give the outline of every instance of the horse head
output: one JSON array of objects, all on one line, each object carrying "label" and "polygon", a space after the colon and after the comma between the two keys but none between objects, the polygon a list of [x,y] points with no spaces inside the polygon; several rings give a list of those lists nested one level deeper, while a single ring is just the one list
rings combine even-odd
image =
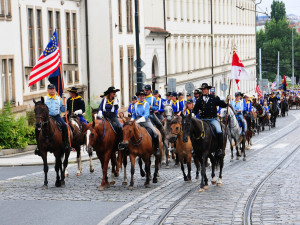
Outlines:
[{"label": "horse head", "polygon": [[86,147],[88,151],[88,152],[92,152],[93,147],[95,144],[98,138],[98,135],[95,128],[96,125],[94,120],[92,123],[88,124],[84,130],[84,134],[86,139]]},{"label": "horse head", "polygon": [[165,103],[164,106],[164,114],[167,119],[167,121],[171,121],[173,115],[173,111],[172,106],[171,104]]},{"label": "horse head", "polygon": [[128,147],[130,139],[138,139],[139,137],[137,125],[135,121],[134,119],[134,121],[130,121],[126,122],[123,126],[123,140],[122,144],[124,147]]},{"label": "horse head", "polygon": [[44,101],[44,99],[45,98],[41,97],[41,101],[39,101],[37,102],[34,98],[33,101],[35,105],[34,109],[36,121],[36,127],[39,129],[37,130],[41,130],[44,124],[48,123],[49,119],[49,110],[47,106]]},{"label": "horse head", "polygon": [[187,116],[182,117],[182,123],[181,121],[182,126],[183,138],[183,142],[188,142],[188,138],[190,137],[192,126],[192,115],[190,114]]},{"label": "horse head", "polygon": [[182,128],[181,121],[181,117],[177,117],[173,120],[172,120],[170,128],[171,130],[171,135],[172,135],[170,139],[169,139],[171,143],[175,143],[177,140],[178,135],[182,135]]},{"label": "horse head", "polygon": [[91,108],[92,114],[92,120],[94,121],[101,118],[98,117],[98,109],[96,108],[95,110],[92,106]]}]

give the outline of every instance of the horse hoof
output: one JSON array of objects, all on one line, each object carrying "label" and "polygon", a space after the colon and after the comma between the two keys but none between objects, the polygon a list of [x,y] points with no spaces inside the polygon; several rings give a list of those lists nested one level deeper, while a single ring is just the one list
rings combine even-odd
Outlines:
[{"label": "horse hoof", "polygon": [[76,176],[81,176],[81,173],[76,173]]},{"label": "horse hoof", "polygon": [[202,188],[201,188],[197,191],[199,192],[203,192],[206,191]]},{"label": "horse hoof", "polygon": [[230,162],[234,162],[233,158],[232,160],[231,158]]},{"label": "horse hoof", "polygon": [[140,173],[141,177],[145,177],[145,172],[142,172]]},{"label": "horse hoof", "polygon": [[209,186],[207,184],[205,187],[204,185],[204,190],[208,190],[209,188]]},{"label": "horse hoof", "polygon": [[93,173],[94,171],[94,169],[90,169],[90,173]]},{"label": "horse hoof", "polygon": [[145,188],[150,188],[151,187],[150,184],[145,184]]},{"label": "horse hoof", "polygon": [[55,182],[55,186],[57,187],[61,187],[61,181],[59,180]]},{"label": "horse hoof", "polygon": [[117,173],[114,174],[115,177],[119,177],[119,174]]},{"label": "horse hoof", "polygon": [[170,169],[170,166],[166,166],[165,169]]},{"label": "horse hoof", "polygon": [[158,182],[157,178],[153,178],[153,183],[157,183]]},{"label": "horse hoof", "polygon": [[69,174],[65,174],[65,177],[69,177]]},{"label": "horse hoof", "polygon": [[174,166],[175,168],[179,167],[179,164],[175,164]]},{"label": "horse hoof", "polygon": [[157,177],[160,177],[159,173],[157,173]]},{"label": "horse hoof", "polygon": [[222,186],[222,183],[217,183],[217,186],[220,187]]},{"label": "horse hoof", "polygon": [[188,183],[192,183],[192,180],[190,179],[186,182]]},{"label": "horse hoof", "polygon": [[195,178],[195,179],[199,179],[199,178],[198,174]]},{"label": "horse hoof", "polygon": [[245,158],[244,156],[243,161],[246,161],[246,157]]},{"label": "horse hoof", "polygon": [[48,189],[48,185],[43,185],[42,188],[44,190]]},{"label": "horse hoof", "polygon": [[239,160],[240,158],[241,157],[236,157],[236,160]]},{"label": "horse hoof", "polygon": [[188,181],[188,178],[186,177],[185,176],[184,181]]},{"label": "horse hoof", "polygon": [[104,186],[100,186],[98,189],[98,191],[104,191],[105,189],[105,187]]},{"label": "horse hoof", "polygon": [[128,189],[129,190],[133,190],[135,188],[133,186],[129,186]]},{"label": "horse hoof", "polygon": [[123,187],[124,186],[127,186],[127,182],[122,182]]},{"label": "horse hoof", "polygon": [[109,188],[110,187],[110,183],[106,183],[105,186],[105,188]]},{"label": "horse hoof", "polygon": [[111,185],[115,185],[115,181],[111,181],[110,184]]},{"label": "horse hoof", "polygon": [[212,185],[216,185],[216,181],[211,181]]}]

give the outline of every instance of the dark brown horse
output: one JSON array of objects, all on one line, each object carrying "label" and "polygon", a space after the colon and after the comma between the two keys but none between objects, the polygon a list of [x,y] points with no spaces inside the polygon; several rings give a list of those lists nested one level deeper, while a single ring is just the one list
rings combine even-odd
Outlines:
[{"label": "dark brown horse", "polygon": [[[150,187],[150,179],[151,173],[150,169],[151,163],[151,156],[155,151],[153,143],[151,138],[145,128],[141,126],[134,121],[130,121],[125,123],[123,129],[123,145],[129,148],[129,155],[131,163],[131,180],[130,184],[129,189],[133,189],[134,181],[135,165],[135,161],[137,156],[141,158],[145,162],[146,178],[145,187]],[[158,168],[161,161],[161,156],[155,156],[155,170],[153,178],[153,183],[157,183]],[[162,155],[163,144],[162,141],[162,137],[158,129],[155,128],[159,136],[159,143],[160,155]],[[140,166],[141,168],[141,161],[139,161]]]},{"label": "dark brown horse", "polygon": [[[55,161],[56,180],[55,185],[56,187],[65,186],[65,169],[67,168],[69,155],[70,155],[70,151],[65,149],[63,141],[62,134],[58,126],[53,119],[50,119],[49,115],[49,111],[47,106],[44,101],[44,99],[42,96],[41,101],[37,102],[34,100],[32,101],[36,104],[34,109],[36,121],[36,126],[39,131],[38,142],[38,147],[40,150],[44,165],[44,184],[43,188],[48,188],[48,182],[47,175],[49,167],[47,161],[47,153],[49,152],[54,154],[56,160]],[[71,139],[72,141],[72,133],[70,132]],[[65,160],[62,162],[63,155]]]}]

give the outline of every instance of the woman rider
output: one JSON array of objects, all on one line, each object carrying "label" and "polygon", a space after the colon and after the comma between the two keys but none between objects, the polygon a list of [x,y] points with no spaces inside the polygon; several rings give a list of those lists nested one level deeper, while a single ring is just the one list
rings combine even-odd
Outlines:
[{"label": "woman rider", "polygon": [[116,92],[120,91],[119,89],[115,89],[115,87],[109,87],[107,91],[105,91],[103,95],[99,96],[103,98],[99,107],[98,117],[101,118],[109,119],[116,127],[117,125],[116,129],[118,140],[118,146],[119,150],[124,150],[122,149],[120,144],[123,140],[123,135],[122,126],[117,118],[119,106],[119,102],[117,98],[116,97]]}]

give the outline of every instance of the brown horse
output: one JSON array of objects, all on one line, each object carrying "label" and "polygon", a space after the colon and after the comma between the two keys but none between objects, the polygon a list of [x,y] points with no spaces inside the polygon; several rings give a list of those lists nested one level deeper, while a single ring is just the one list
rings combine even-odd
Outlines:
[{"label": "brown horse", "polygon": [[[183,142],[183,134],[181,122],[181,117],[178,117],[173,120],[172,119],[171,129],[171,133],[176,139],[176,151],[178,155],[179,160],[181,164],[181,169],[183,173],[184,179],[184,181],[191,181],[191,173],[192,153],[193,147],[189,136],[187,142]],[[195,158],[194,160],[197,170],[196,175],[196,179],[199,179],[199,172],[200,164],[199,160]],[[188,169],[188,175],[186,176],[184,168],[184,162],[186,162]]]},{"label": "brown horse", "polygon": [[[44,184],[43,188],[48,188],[48,183],[47,174],[49,169],[47,161],[47,153],[49,152],[54,154],[56,160],[55,161],[56,180],[55,185],[56,187],[60,187],[65,185],[65,169],[67,168],[69,155],[70,155],[70,151],[65,149],[63,141],[62,134],[59,130],[58,126],[53,119],[50,119],[49,115],[49,111],[47,106],[44,101],[44,99],[42,96],[41,101],[37,102],[34,99],[33,101],[35,104],[34,112],[35,112],[36,123],[36,127],[39,131],[38,140],[38,147],[40,150],[44,165]],[[72,141],[72,133],[70,132],[71,139]],[[63,155],[64,156],[64,160],[62,164]]]},{"label": "brown horse", "polygon": [[[150,136],[144,127],[141,126],[134,121],[130,121],[125,123],[123,129],[123,145],[129,148],[129,155],[131,163],[131,180],[130,184],[129,189],[133,189],[134,182],[135,162],[136,157],[138,156],[145,162],[146,178],[145,187],[150,187],[150,179],[151,173],[150,169],[151,163],[151,155],[154,154],[155,150]],[[153,178],[153,183],[157,183],[158,168],[161,161],[161,156],[155,156],[155,170]],[[160,155],[162,155],[162,147],[163,149],[162,137],[158,129],[155,128],[159,136],[159,143]],[[142,162],[140,160],[139,164]]]},{"label": "brown horse", "polygon": [[[70,126],[73,132],[73,134],[72,147],[76,150],[77,156],[77,162],[78,168],[76,174],[76,176],[81,176],[82,172],[81,150],[81,148],[85,145],[86,141],[85,135],[84,134],[84,130],[87,125],[84,124],[80,122],[80,120],[77,116],[73,115],[72,114],[69,118]],[[90,172],[93,173],[94,171],[94,169],[92,159],[92,155],[93,151],[88,151],[89,156],[90,168]],[[66,168],[66,170],[65,175],[68,176],[68,168]]]},{"label": "brown horse", "polygon": [[[114,180],[114,176],[117,175],[114,169],[116,166],[116,157],[115,151],[116,153],[118,143],[118,139],[115,133],[109,123],[104,119],[96,120],[91,123],[86,127],[84,132],[86,136],[86,141],[87,139],[86,145],[89,151],[95,150],[98,158],[100,159],[103,174],[102,181],[99,190],[101,191],[110,186],[110,184],[115,184]],[[108,164],[110,159],[112,164],[112,169],[111,183],[108,182],[107,172],[108,168]]]}]

